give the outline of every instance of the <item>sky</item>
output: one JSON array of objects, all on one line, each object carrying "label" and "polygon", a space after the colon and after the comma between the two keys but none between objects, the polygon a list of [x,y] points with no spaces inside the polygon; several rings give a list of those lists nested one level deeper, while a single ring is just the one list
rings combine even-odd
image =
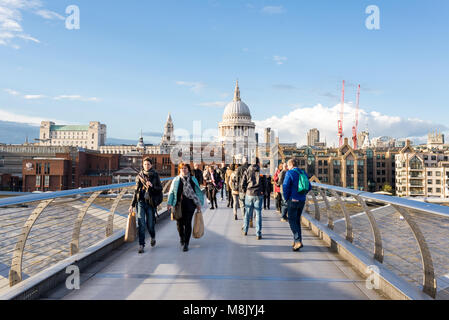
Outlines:
[{"label": "sky", "polygon": [[[145,142],[158,142],[169,112],[173,117],[175,128],[192,131],[194,121],[201,121],[203,130],[217,128],[226,104],[232,101],[236,80],[239,80],[242,100],[248,105],[259,132],[269,126],[278,132],[281,142],[306,143],[306,131],[312,128],[320,129],[322,139],[333,145],[337,140],[337,123],[340,107],[342,80],[346,81],[344,135],[350,138],[355,116],[356,86],[361,85],[360,110],[360,130],[368,128],[372,137],[385,135],[400,138],[423,139],[429,131],[439,129],[449,135],[449,23],[449,0],[420,1],[416,0],[325,1],[203,0],[154,1],[58,0],[0,0],[0,120],[37,125],[44,119],[63,124],[86,124],[90,121],[100,121],[108,126],[108,137],[137,140],[143,129]],[[79,7],[79,29],[68,29],[65,24],[72,12],[65,13],[68,6]],[[365,10],[373,4],[379,9],[379,29],[367,29],[366,20],[372,15]]]}]

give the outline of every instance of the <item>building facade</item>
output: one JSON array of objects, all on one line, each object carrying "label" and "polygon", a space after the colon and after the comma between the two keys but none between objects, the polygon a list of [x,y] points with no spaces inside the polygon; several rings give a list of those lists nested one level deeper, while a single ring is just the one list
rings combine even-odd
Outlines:
[{"label": "building facade", "polygon": [[419,151],[415,149],[408,143],[396,157],[396,191],[398,196],[409,197],[432,197],[449,198],[449,151],[437,152],[429,150],[425,152]]},{"label": "building facade", "polygon": [[44,121],[41,124],[40,131],[39,144],[42,146],[70,146],[93,150],[99,150],[101,146],[104,146],[106,141],[106,136],[107,126],[98,122],[90,122],[89,126],[77,125],[56,125],[54,122]]}]

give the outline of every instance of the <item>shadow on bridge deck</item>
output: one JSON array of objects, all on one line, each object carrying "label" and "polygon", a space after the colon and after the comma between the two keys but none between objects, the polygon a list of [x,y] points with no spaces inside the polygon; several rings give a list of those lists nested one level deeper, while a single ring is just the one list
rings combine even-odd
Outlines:
[{"label": "shadow on bridge deck", "polygon": [[329,252],[324,243],[307,230],[303,229],[304,247],[301,252],[291,252],[292,236],[288,223],[280,223],[280,216],[273,210],[263,212],[263,239],[257,242],[254,229],[250,229],[248,236],[244,237],[241,233],[242,219],[239,211],[239,221],[234,220],[231,209],[226,208],[225,202],[219,202],[220,208],[216,210],[208,210],[204,213],[205,227],[205,236],[200,240],[191,239],[189,253],[182,252],[176,228],[176,223],[168,220],[161,222],[157,228],[157,246],[153,248],[148,247],[143,255],[137,255],[137,242],[124,245],[101,261],[93,265],[81,275],[81,290],[70,291],[61,287],[47,294],[44,299],[122,300],[126,299],[143,300],[255,300],[348,299],[385,299],[373,290],[366,289],[364,280],[345,262],[340,259],[337,254]]}]

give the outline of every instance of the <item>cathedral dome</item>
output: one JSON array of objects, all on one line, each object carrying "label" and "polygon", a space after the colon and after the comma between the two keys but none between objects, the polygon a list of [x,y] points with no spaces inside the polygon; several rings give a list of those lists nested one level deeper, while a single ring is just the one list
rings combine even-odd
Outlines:
[{"label": "cathedral dome", "polygon": [[234,100],[227,105],[224,111],[223,116],[223,121],[236,120],[240,119],[251,120],[251,115],[249,107],[242,101],[241,102],[239,86],[237,81],[237,83],[235,93]]}]

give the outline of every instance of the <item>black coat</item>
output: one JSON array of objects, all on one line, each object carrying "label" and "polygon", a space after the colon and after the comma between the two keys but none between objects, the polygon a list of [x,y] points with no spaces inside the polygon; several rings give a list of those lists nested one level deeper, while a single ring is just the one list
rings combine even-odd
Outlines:
[{"label": "black coat", "polygon": [[[163,187],[162,186],[158,173],[152,168],[147,176],[147,177],[153,186],[149,188],[150,198],[149,204],[154,207],[158,206],[153,204],[155,203],[157,204],[162,202],[161,196]],[[146,190],[143,185],[139,178],[140,177],[136,177],[136,186],[132,202],[132,207],[136,206],[137,202],[141,201],[145,201],[144,197]]]}]

